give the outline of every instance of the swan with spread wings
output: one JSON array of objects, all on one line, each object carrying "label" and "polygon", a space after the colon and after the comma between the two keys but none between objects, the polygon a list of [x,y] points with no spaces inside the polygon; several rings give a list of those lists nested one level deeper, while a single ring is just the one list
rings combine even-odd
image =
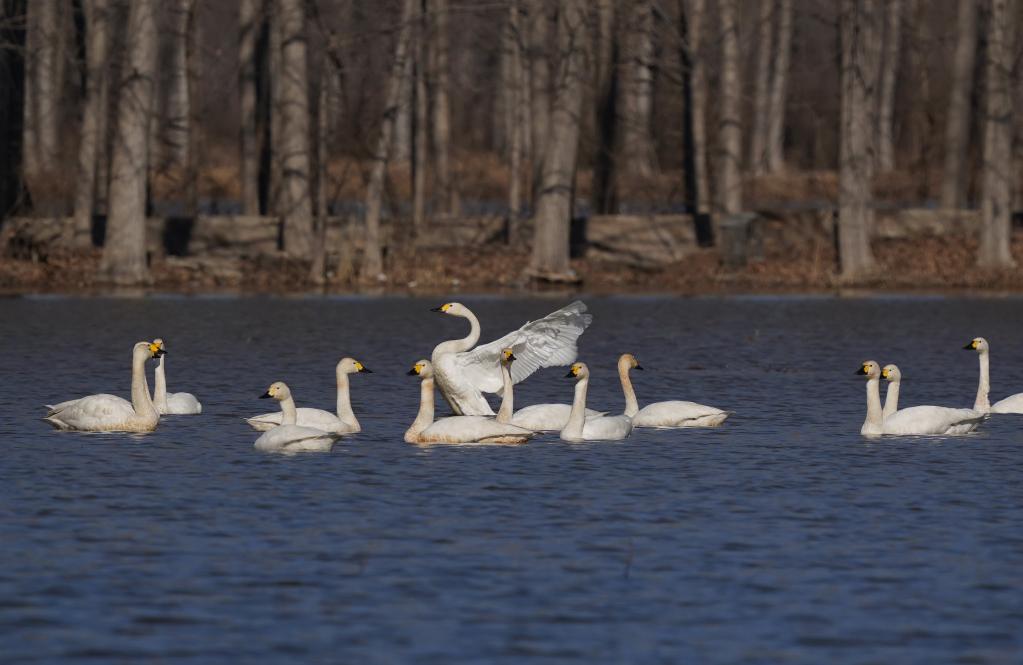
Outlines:
[{"label": "swan with spread wings", "polygon": [[582,301],[576,301],[540,319],[526,323],[520,328],[488,344],[476,346],[480,336],[480,322],[471,310],[456,301],[431,310],[466,319],[470,322],[470,334],[465,338],[443,342],[434,348],[431,359],[437,386],[455,413],[459,415],[495,415],[493,410],[482,393],[499,393],[503,387],[499,361],[503,349],[511,348],[517,360],[511,369],[513,383],[520,382],[541,368],[568,365],[575,361],[577,354],[577,340],[593,320]]}]

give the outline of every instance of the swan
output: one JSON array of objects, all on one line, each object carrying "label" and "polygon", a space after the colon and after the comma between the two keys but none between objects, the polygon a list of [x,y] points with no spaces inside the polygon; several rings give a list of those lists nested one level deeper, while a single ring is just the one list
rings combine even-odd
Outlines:
[{"label": "swan", "polygon": [[565,378],[576,378],[573,404],[568,422],[560,433],[560,438],[567,441],[621,440],[629,436],[633,427],[632,419],[627,415],[585,417],[585,406],[590,373],[585,363],[576,362],[571,367]]},{"label": "swan", "polygon": [[437,443],[492,443],[515,444],[524,443],[534,436],[533,432],[483,416],[453,416],[434,421],[434,388],[435,376],[432,364],[426,360],[418,360],[407,374],[421,377],[421,398],[419,411],[415,420],[405,433],[404,440],[408,443],[418,444]]},{"label": "swan", "polygon": [[[349,375],[359,373],[373,373],[360,362],[348,356],[340,360],[336,366],[336,378],[337,390],[336,413],[319,409],[302,407],[297,409],[296,424],[342,434],[356,433],[361,431],[361,426],[352,409],[350,400]],[[258,415],[245,420],[257,431],[266,431],[282,423],[283,411]]]},{"label": "swan", "polygon": [[282,452],[286,453],[309,452],[329,452],[339,435],[319,429],[296,424],[296,407],[290,390],[284,382],[274,382],[260,398],[273,398],[280,403],[282,411],[282,424],[265,432],[256,439],[254,448],[263,452]]},{"label": "swan", "polygon": [[1000,414],[1023,414],[1023,393],[1014,394],[991,405],[988,396],[990,388],[989,371],[989,345],[985,338],[977,337],[962,348],[977,351],[979,357],[980,375],[978,389],[974,409],[979,411]]},{"label": "swan", "polygon": [[165,352],[159,356],[159,363],[155,371],[155,383],[152,401],[160,414],[181,415],[197,415],[202,413],[202,405],[192,393],[167,393],[165,366],[166,349],[162,339],[158,338],[152,341]]},{"label": "swan", "polygon": [[109,394],[98,394],[47,406],[48,412],[44,419],[57,429],[102,432],[124,431],[131,432],[147,432],[155,430],[159,421],[159,414],[150,397],[145,368],[145,364],[148,359],[162,356],[166,352],[154,342],[141,341],[134,344],[132,351],[131,401]]},{"label": "swan", "polygon": [[971,409],[960,409],[932,406],[917,406],[896,411],[886,418],[884,417],[879,395],[880,367],[875,361],[864,361],[856,373],[867,376],[867,415],[860,433],[869,436],[877,436],[883,434],[906,435],[935,435],[962,434],[974,430],[988,415]]},{"label": "swan", "polygon": [[577,356],[577,339],[593,320],[584,303],[576,301],[536,321],[528,322],[520,328],[488,344],[476,346],[480,336],[480,324],[473,312],[460,303],[448,303],[430,310],[469,320],[471,333],[465,338],[443,342],[434,348],[431,358],[437,386],[455,413],[461,415],[495,415],[482,393],[496,393],[502,390],[502,381],[498,362],[501,349],[509,347],[514,349],[518,361],[512,370],[512,378],[515,383],[521,382],[539,368],[566,365],[574,361]]},{"label": "swan", "polygon": [[881,369],[881,374],[888,382],[888,386],[882,412],[882,419],[886,419],[898,410],[898,403],[901,379],[901,373],[899,369],[896,365],[890,364]]},{"label": "swan", "polygon": [[[532,405],[515,412],[513,410],[514,399],[513,394],[513,384],[510,367],[516,359],[511,348],[502,349],[501,364],[503,387],[502,402],[496,417],[497,422],[508,423],[533,431],[559,431],[565,427],[571,411],[571,405],[549,403]],[[586,409],[586,417],[606,415],[607,413]]]},{"label": "swan", "polygon": [[675,400],[651,403],[640,410],[629,374],[630,369],[644,370],[635,357],[627,353],[620,357],[618,363],[619,376],[625,397],[626,407],[624,413],[632,418],[634,427],[660,428],[713,427],[720,425],[729,417],[730,413],[717,408],[688,401]]}]

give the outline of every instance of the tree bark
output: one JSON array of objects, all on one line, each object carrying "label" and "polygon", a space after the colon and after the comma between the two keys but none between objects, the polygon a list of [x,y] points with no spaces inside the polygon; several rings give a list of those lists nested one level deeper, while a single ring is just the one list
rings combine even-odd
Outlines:
[{"label": "tree bark", "polygon": [[708,165],[706,117],[706,110],[708,94],[705,63],[701,48],[703,30],[705,26],[706,10],[705,0],[679,0],[683,5],[680,10],[686,11],[689,39],[689,52],[691,60],[691,96],[694,166],[698,197],[698,205],[697,214],[709,214],[711,206],[710,190],[710,173]]},{"label": "tree bark", "polygon": [[409,60],[414,62],[414,78],[415,88],[414,102],[415,114],[413,130],[413,238],[417,243],[423,235],[426,225],[426,198],[428,151],[428,109],[426,61],[427,34],[426,14],[421,0],[417,5],[415,53]]},{"label": "tree bark", "polygon": [[[171,11],[173,19],[169,37],[172,45],[169,67],[170,77],[162,136],[159,142],[163,153],[162,164],[168,166],[172,165],[185,171],[189,162],[191,104],[190,89],[189,52],[192,48],[190,31],[192,27],[193,4],[195,0],[176,0]],[[155,154],[151,161],[156,161]]]},{"label": "tree bark", "polygon": [[305,8],[302,0],[278,0],[278,19],[281,23],[282,39],[280,90],[281,133],[280,145],[282,152],[283,206],[281,213],[283,228],[284,250],[291,256],[310,259],[312,254],[313,234],[312,205],[310,189],[308,73],[305,34]]},{"label": "tree bark", "polygon": [[459,215],[460,203],[460,195],[452,179],[451,148],[450,60],[449,28],[449,9],[448,0],[432,0],[430,5],[434,23],[432,68],[433,112],[433,140],[435,151],[435,176],[436,198],[445,213],[454,216]]},{"label": "tree bark", "polygon": [[550,41],[550,17],[546,0],[528,0],[529,38],[530,110],[532,157],[532,193],[534,212],[538,203],[542,188],[545,149],[551,119]]},{"label": "tree bark", "polygon": [[7,94],[0,95],[0,153],[6,156],[0,160],[0,218],[7,217],[20,202],[23,192],[23,155],[25,96],[24,86],[26,75],[25,50],[26,32],[25,28],[26,0],[9,0],[1,5],[0,38],[7,48],[0,49],[0,71],[4,72]]},{"label": "tree bark", "polygon": [[901,55],[902,0],[887,0],[883,51],[881,66],[878,113],[878,122],[877,169],[881,172],[887,172],[895,169],[894,130],[894,107],[895,89]]},{"label": "tree bark", "polygon": [[721,0],[719,7],[722,39],[722,70],[720,100],[719,141],[719,156],[720,172],[718,184],[718,208],[721,213],[732,214],[741,211],[743,203],[741,169],[742,123],[739,40],[737,16],[737,0]]},{"label": "tree bark", "polygon": [[154,80],[156,65],[156,49],[155,0],[137,0],[130,5],[127,29],[127,62],[122,66],[117,124],[113,144],[108,218],[100,272],[101,278],[117,284],[128,285],[140,284],[148,280],[146,256],[146,199],[148,164],[147,142],[154,109]]},{"label": "tree bark", "polygon": [[106,125],[104,120],[107,110],[103,104],[106,98],[103,89],[106,84],[106,76],[109,40],[109,0],[83,0],[83,11],[86,27],[86,76],[85,95],[78,155],[78,176],[76,184],[73,224],[73,243],[76,247],[85,248],[92,246],[92,227],[97,179],[97,165],[100,144],[106,139],[102,131]]},{"label": "tree bark", "polygon": [[651,131],[653,101],[654,35],[654,19],[653,6],[651,0],[632,0],[625,39],[626,49],[624,66],[626,85],[621,87],[622,100],[618,103],[622,113],[622,149],[624,166],[631,174],[648,177],[654,173],[656,166],[656,158]]},{"label": "tree bark", "polygon": [[527,82],[524,68],[522,24],[520,18],[520,9],[518,0],[511,0],[505,38],[506,52],[508,57],[509,77],[508,102],[510,107],[509,122],[509,176],[508,199],[508,244],[517,244],[518,226],[522,205],[521,173],[524,150],[524,127],[523,116],[525,112],[523,90]]},{"label": "tree bark", "polygon": [[542,186],[539,193],[534,224],[534,237],[531,260],[528,272],[534,278],[557,281],[574,280],[575,275],[570,266],[570,225],[572,213],[573,183],[577,162],[583,96],[585,87],[585,62],[588,40],[584,0],[563,0],[558,20],[557,43],[561,57],[558,70],[557,87],[550,119],[550,129],[544,154]]},{"label": "tree bark", "polygon": [[591,206],[597,214],[611,214],[617,211],[618,206],[615,176],[618,118],[618,77],[616,63],[618,56],[618,35],[615,27],[616,4],[614,0],[597,0],[597,27],[594,75],[597,140],[597,153],[595,159]]},{"label": "tree bark", "polygon": [[257,44],[262,21],[260,0],[240,0],[239,9],[239,93],[240,115],[239,152],[241,196],[242,212],[246,215],[259,215],[259,137],[257,131]]},{"label": "tree bark", "polygon": [[311,257],[310,280],[315,284],[323,284],[326,280],[326,231],[329,214],[328,196],[329,176],[329,159],[330,149],[333,143],[333,130],[335,118],[331,114],[334,79],[332,68],[329,58],[324,58],[321,67],[318,101],[316,108],[317,127],[315,143],[313,147],[316,167],[315,194],[315,223],[314,228],[315,240]]},{"label": "tree bark", "polygon": [[767,172],[778,173],[785,169],[784,154],[784,133],[789,72],[792,46],[792,0],[780,0],[778,7],[778,32],[769,99],[765,157]]},{"label": "tree bark", "polygon": [[412,34],[413,18],[415,14],[416,0],[404,0],[400,27],[396,40],[394,57],[388,82],[380,133],[378,137],[369,183],[367,188],[365,255],[360,277],[364,280],[379,279],[383,277],[383,264],[380,237],[380,222],[383,190],[389,153],[392,142],[403,77],[405,70]]},{"label": "tree bark", "polygon": [[755,86],[753,105],[752,132],[750,147],[749,165],[753,175],[759,175],[767,170],[766,150],[769,118],[769,87],[771,79],[771,64],[774,54],[773,43],[773,28],[775,9],[775,0],[760,0],[760,11],[757,28],[758,38]]},{"label": "tree bark", "polygon": [[957,20],[957,38],[953,64],[953,77],[949,101],[945,140],[945,159],[942,185],[941,202],[942,208],[951,209],[965,207],[966,180],[965,163],[970,131],[971,98],[976,51],[977,33],[977,0],[959,0]]},{"label": "tree bark", "polygon": [[838,234],[839,256],[842,277],[848,280],[860,279],[874,270],[875,263],[870,244],[870,234],[872,225],[871,194],[871,158],[869,149],[868,136],[873,130],[871,109],[870,72],[871,63],[868,54],[872,36],[869,0],[842,0],[840,21],[841,33],[841,75],[842,95],[840,141]]},{"label": "tree bark", "polygon": [[396,110],[397,114],[394,132],[394,142],[391,159],[396,162],[408,162],[412,153],[414,110],[415,78],[415,61],[414,57],[408,57],[402,77],[400,100]]},{"label": "tree bark", "polygon": [[984,128],[984,153],[982,165],[982,228],[977,262],[980,267],[1009,269],[1015,266],[1011,251],[1011,231],[1013,175],[1012,166],[1012,141],[1013,125],[1012,82],[1014,29],[1016,13],[1015,0],[991,0],[985,67],[986,89]]},{"label": "tree bark", "polygon": [[23,152],[24,180],[31,194],[35,210],[47,215],[59,213],[61,189],[60,154],[61,101],[64,82],[65,32],[62,28],[63,15],[69,8],[68,4],[56,0],[28,1],[26,20],[26,62]]}]

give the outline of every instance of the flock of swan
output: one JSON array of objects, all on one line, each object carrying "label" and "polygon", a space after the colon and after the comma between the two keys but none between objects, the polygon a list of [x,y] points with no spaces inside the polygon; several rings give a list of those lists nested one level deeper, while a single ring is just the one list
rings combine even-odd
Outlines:
[{"label": "flock of swan", "polygon": [[[617,364],[626,407],[619,415],[586,407],[590,375],[587,365],[577,361],[577,340],[593,320],[579,300],[487,344],[478,344],[482,327],[472,311],[460,303],[448,303],[432,311],[468,320],[470,329],[468,336],[436,345],[429,360],[418,360],[408,373],[421,379],[419,412],[403,438],[409,443],[523,443],[542,432],[557,432],[566,441],[622,440],[638,427],[669,428],[720,426],[730,412],[688,401],[675,400],[654,403],[640,409],[629,371],[643,369],[632,354],[622,354]],[[97,394],[48,406],[45,420],[57,429],[98,432],[146,432],[155,430],[162,414],[201,415],[202,405],[191,393],[167,393],[165,359],[167,352],[163,339],[135,343],[132,352],[131,401],[109,394]],[[286,382],[273,382],[261,397],[278,401],[281,410],[246,418],[249,425],[263,433],[255,440],[255,449],[271,452],[327,451],[340,437],[362,431],[350,402],[350,375],[372,371],[359,361],[345,356],[336,365],[337,397],[335,412],[312,408],[298,408]],[[514,386],[542,368],[571,365],[566,377],[575,380],[572,404],[537,404],[514,410]],[[438,389],[456,415],[435,419],[435,393]],[[145,363],[158,358],[154,394],[150,395]],[[501,405],[496,415],[484,393],[501,393]]]},{"label": "flock of swan", "polygon": [[[577,361],[577,340],[593,320],[579,300],[487,344],[478,344],[482,327],[473,312],[460,303],[448,303],[432,311],[468,320],[471,330],[466,337],[437,344],[430,358],[417,361],[407,373],[421,379],[420,409],[403,439],[412,444],[453,443],[522,444],[540,433],[557,432],[564,441],[625,440],[635,428],[714,427],[723,424],[731,412],[693,402],[677,400],[657,402],[640,408],[629,372],[643,369],[633,354],[621,354],[617,366],[626,408],[619,414],[587,408],[590,373],[587,364]],[[109,394],[98,394],[47,406],[46,420],[57,429],[99,432],[146,432],[155,430],[162,415],[201,415],[202,404],[191,393],[167,393],[164,340],[137,342],[132,349],[131,401]],[[1023,392],[990,405],[989,344],[981,337],[963,347],[979,353],[981,375],[973,409],[921,406],[899,409],[900,368],[865,360],[857,372],[867,377],[867,413],[861,435],[941,435],[969,433],[993,413],[1023,413]],[[346,356],[336,364],[336,411],[298,407],[286,382],[273,382],[261,397],[278,401],[281,410],[248,417],[247,423],[261,433],[253,445],[258,450],[272,452],[328,451],[339,438],[362,431],[350,401],[350,376],[371,371],[359,361]],[[572,402],[537,404],[514,410],[514,387],[541,368],[570,365],[567,377],[575,382]],[[435,393],[438,389],[456,415],[435,419]],[[145,363],[156,358],[155,389],[150,395]],[[501,393],[500,408],[495,414],[484,393]],[[884,406],[880,399],[880,379],[889,382]]]},{"label": "flock of swan", "polygon": [[[941,435],[964,434],[973,431],[992,414],[1023,414],[1023,393],[1014,394],[991,405],[989,398],[990,385],[989,364],[990,347],[986,339],[977,336],[962,348],[978,352],[980,368],[978,389],[973,409],[933,406],[916,406],[903,409],[898,408],[899,395],[902,376],[898,366],[889,364],[882,368],[873,360],[864,361],[856,373],[867,377],[867,414],[860,433],[867,436],[892,435]],[[880,378],[888,380],[888,387],[883,407],[880,398]]]}]

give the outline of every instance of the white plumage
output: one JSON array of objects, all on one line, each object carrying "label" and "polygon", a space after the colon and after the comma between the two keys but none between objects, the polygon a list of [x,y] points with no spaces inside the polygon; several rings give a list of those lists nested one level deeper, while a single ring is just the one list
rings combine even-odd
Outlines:
[{"label": "white plumage", "polygon": [[640,409],[629,373],[631,369],[643,369],[634,356],[627,353],[619,357],[618,370],[626,403],[625,414],[632,418],[633,427],[659,428],[714,427],[724,422],[731,413],[714,407],[689,401],[675,400],[652,403]]},{"label": "white plumage", "polygon": [[480,325],[478,319],[467,307],[458,303],[449,303],[435,309],[446,314],[468,319],[471,327],[469,335],[463,339],[446,341],[436,346],[431,357],[437,384],[442,394],[457,414],[472,415],[493,415],[493,411],[482,393],[495,393],[501,390],[502,382],[498,364],[502,348],[511,348],[518,359],[512,371],[513,382],[519,383],[540,368],[571,364],[577,356],[577,339],[593,320],[584,303],[576,301],[539,320],[528,322],[520,328],[490,343],[474,347],[480,339]]},{"label": "white plumage", "polygon": [[[559,431],[565,427],[571,412],[571,406],[566,404],[556,404],[550,403],[533,405],[514,412],[514,384],[510,374],[517,359],[511,348],[506,348],[501,351],[501,370],[503,387],[501,404],[495,420],[501,423],[507,423],[533,431]],[[591,417],[605,415],[605,413],[586,408],[586,416]]]},{"label": "white plumage", "polygon": [[301,452],[329,452],[339,435],[335,433],[296,424],[296,408],[290,389],[282,382],[274,382],[261,397],[276,399],[282,406],[282,424],[263,433],[253,444],[256,449],[265,452],[296,453]]},{"label": "white plumage", "polygon": [[[336,365],[337,400],[335,413],[320,409],[306,407],[296,408],[296,424],[321,430],[341,434],[348,434],[360,432],[361,426],[355,415],[351,405],[349,379],[350,374],[373,373],[360,362],[350,357],[344,357]],[[257,431],[266,431],[282,423],[283,410],[254,416],[245,420]]]},{"label": "white plumage", "polygon": [[168,393],[167,389],[165,363],[166,353],[165,343],[162,339],[157,338],[152,342],[165,352],[160,355],[159,363],[154,373],[155,379],[153,402],[160,414],[181,415],[199,415],[202,411],[202,405],[193,394],[184,392],[178,393]]},{"label": "white plumage", "polygon": [[974,409],[980,411],[1001,414],[1023,414],[1023,393],[1018,393],[1005,398],[992,405],[989,401],[990,382],[989,371],[989,356],[990,348],[986,339],[979,337],[974,339],[963,348],[977,351],[979,357],[980,373],[977,395],[975,401]]},{"label": "white plumage", "polygon": [[590,374],[587,366],[583,363],[574,363],[566,377],[576,377],[573,402],[569,420],[560,433],[560,438],[567,441],[621,440],[629,436],[633,428],[632,420],[628,415],[585,417],[586,399]]}]

